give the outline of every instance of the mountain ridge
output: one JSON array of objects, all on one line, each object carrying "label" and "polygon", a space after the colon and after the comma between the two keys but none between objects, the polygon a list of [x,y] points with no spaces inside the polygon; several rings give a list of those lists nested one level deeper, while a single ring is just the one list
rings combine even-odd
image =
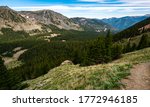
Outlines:
[{"label": "mountain ridge", "polygon": [[115,28],[119,30],[120,31],[121,31],[128,28],[137,23],[149,17],[150,17],[150,14],[145,14],[147,15],[139,16],[127,16],[119,18],[114,17],[110,18],[99,19],[101,20]]},{"label": "mountain ridge", "polygon": [[39,23],[38,23],[35,21],[31,21],[27,19],[20,14],[16,11],[12,9],[7,6],[0,6],[0,31],[3,28],[10,28],[14,31],[24,31],[32,35],[35,34],[36,34],[40,33],[44,31],[43,27],[42,29],[43,25]]},{"label": "mountain ridge", "polygon": [[11,9],[7,6],[0,6],[0,18],[4,19],[5,20],[13,21],[14,22],[18,22],[25,23],[26,21],[27,20],[15,11]]},{"label": "mountain ridge", "polygon": [[129,38],[140,35],[141,34],[145,33],[150,31],[150,17],[148,18],[144,19],[146,20],[141,21],[130,27],[114,35],[115,39],[116,40],[120,40],[124,38]]},{"label": "mountain ridge", "polygon": [[94,19],[85,18],[81,17],[74,17],[76,18],[71,18],[71,20],[74,20],[72,21],[78,24],[85,30],[99,32],[105,32],[110,29],[110,30],[114,30],[115,29],[111,27],[111,26],[104,22],[100,20]]},{"label": "mountain ridge", "polygon": [[11,28],[15,31],[22,30],[33,35],[49,32],[52,32],[52,30],[50,26],[54,26],[59,29],[69,30],[84,31],[104,32],[106,32],[109,30],[113,31],[111,32],[116,32],[121,31],[124,29],[128,28],[133,25],[149,17],[150,17],[150,14],[147,14],[143,16],[129,16],[118,18],[113,18],[95,19],[85,18],[81,17],[69,18],[57,12],[50,10],[47,9],[35,11],[16,11],[12,9],[7,6],[0,6],[0,29],[3,28]]},{"label": "mountain ridge", "polygon": [[59,13],[55,12],[51,10],[48,10],[44,9],[46,10],[31,11],[20,11],[19,13],[23,15],[25,16],[23,17],[30,18],[33,20],[35,20],[41,23],[48,25],[53,25],[59,28],[60,29],[72,30],[70,29],[75,30],[82,30],[79,25],[76,24],[71,21],[70,19],[63,15]]}]

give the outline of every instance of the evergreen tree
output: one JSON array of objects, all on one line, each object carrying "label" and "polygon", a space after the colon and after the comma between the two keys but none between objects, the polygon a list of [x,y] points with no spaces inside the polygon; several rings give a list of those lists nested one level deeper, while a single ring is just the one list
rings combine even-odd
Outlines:
[{"label": "evergreen tree", "polygon": [[4,62],[0,56],[0,88],[1,90],[8,89],[9,89],[8,76],[7,70],[5,66],[4,67]]},{"label": "evergreen tree", "polygon": [[90,61],[92,65],[93,64],[104,63],[105,61],[105,57],[104,57],[106,53],[105,48],[105,46],[104,37],[100,37],[98,38],[90,44],[88,54],[89,63]]},{"label": "evergreen tree", "polygon": [[108,62],[112,60],[111,57],[112,59],[112,54],[111,56],[112,52],[112,38],[110,32],[110,30],[108,30],[105,40],[105,44],[106,54],[105,53],[106,62]]},{"label": "evergreen tree", "polygon": [[125,48],[125,53],[132,51],[131,50],[131,45],[130,41],[129,41]]},{"label": "evergreen tree", "polygon": [[149,35],[145,34],[144,35],[143,34],[139,43],[138,48],[139,49],[145,48],[149,46],[148,36]]},{"label": "evergreen tree", "polygon": [[137,48],[137,46],[134,42],[131,49],[131,51],[135,51]]},{"label": "evergreen tree", "polygon": [[120,57],[122,53],[122,46],[119,44],[115,44],[114,43],[112,52],[113,56],[113,59],[117,59],[120,58]]}]

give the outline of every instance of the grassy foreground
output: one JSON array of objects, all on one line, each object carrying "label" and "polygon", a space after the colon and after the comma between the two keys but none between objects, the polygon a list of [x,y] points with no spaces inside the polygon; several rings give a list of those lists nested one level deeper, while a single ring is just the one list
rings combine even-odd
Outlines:
[{"label": "grassy foreground", "polygon": [[150,48],[146,48],[141,50],[125,54],[118,60],[111,62],[113,63],[96,65],[95,66],[81,67],[78,65],[62,65],[49,71],[50,72],[45,75],[40,77],[33,80],[31,80],[23,82],[23,84],[27,84],[29,86],[25,89],[47,90],[51,90],[56,89],[61,90],[59,89],[65,90],[84,89],[90,90],[94,89],[97,90],[102,89],[100,90],[110,89],[114,89],[122,85],[120,82],[121,79],[124,78],[130,74],[130,70],[132,67],[132,65],[145,62],[149,62],[150,60]]}]

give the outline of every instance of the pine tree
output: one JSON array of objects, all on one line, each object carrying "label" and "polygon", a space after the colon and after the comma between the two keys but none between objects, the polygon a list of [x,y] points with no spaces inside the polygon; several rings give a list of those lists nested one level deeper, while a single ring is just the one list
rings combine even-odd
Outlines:
[{"label": "pine tree", "polygon": [[131,49],[133,51],[135,51],[137,48],[137,46],[134,42]]},{"label": "pine tree", "polygon": [[142,36],[138,46],[138,49],[142,49],[148,47],[149,45],[148,39],[148,35],[146,34],[142,35]]},{"label": "pine tree", "polygon": [[98,38],[90,44],[88,54],[88,58],[93,66],[93,64],[104,63],[105,61],[105,57],[104,57],[106,53],[105,48],[105,46],[104,37],[100,37]]},{"label": "pine tree", "polygon": [[1,90],[8,89],[9,89],[9,87],[8,76],[6,67],[4,66],[4,62],[0,56],[0,88]]},{"label": "pine tree", "polygon": [[132,51],[131,50],[131,45],[130,41],[129,41],[125,48],[125,53]]},{"label": "pine tree", "polygon": [[122,45],[118,44],[114,44],[113,47],[112,53],[113,55],[113,59],[117,59],[120,58],[120,57],[122,53]]},{"label": "pine tree", "polygon": [[105,44],[106,54],[105,56],[106,60],[105,62],[108,62],[112,60],[112,38],[110,32],[110,30],[108,30],[105,40]]}]

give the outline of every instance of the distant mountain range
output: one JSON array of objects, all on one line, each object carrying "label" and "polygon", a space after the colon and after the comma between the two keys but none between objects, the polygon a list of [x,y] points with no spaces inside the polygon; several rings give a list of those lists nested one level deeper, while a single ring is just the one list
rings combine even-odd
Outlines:
[{"label": "distant mountain range", "polygon": [[[107,32],[108,28],[109,29],[112,31],[120,31],[125,29],[149,17],[150,17],[150,15],[138,16],[128,17],[130,16],[119,18],[100,19],[94,19],[82,18],[76,17],[78,18],[68,18],[65,16],[59,13],[55,12],[51,10],[47,10],[31,11],[17,11],[13,10],[6,6],[0,6],[0,29],[5,28],[11,28],[15,31],[25,31],[31,35],[34,35],[49,32],[53,32],[51,26],[55,26],[58,29],[72,30],[83,31],[103,32]],[[0,34],[2,33],[1,31]]]},{"label": "distant mountain range", "polygon": [[114,28],[115,28],[120,31],[124,30],[124,29],[128,28],[133,25],[149,17],[150,17],[150,14],[146,14],[148,15],[140,16],[129,16],[118,18],[112,18],[104,19],[100,20],[108,24]]},{"label": "distant mountain range", "polygon": [[114,35],[116,40],[120,40],[124,38],[130,38],[143,34],[147,32],[150,32],[150,17],[148,18],[144,19],[146,20],[141,21],[130,27],[120,32],[115,35]]},{"label": "distant mountain range", "polygon": [[78,18],[71,18],[71,19],[74,23],[78,24],[86,31],[92,31],[101,32],[105,32],[109,29],[113,31],[114,30],[116,30],[108,24],[104,22],[101,20],[94,19],[82,18],[76,17]]}]

